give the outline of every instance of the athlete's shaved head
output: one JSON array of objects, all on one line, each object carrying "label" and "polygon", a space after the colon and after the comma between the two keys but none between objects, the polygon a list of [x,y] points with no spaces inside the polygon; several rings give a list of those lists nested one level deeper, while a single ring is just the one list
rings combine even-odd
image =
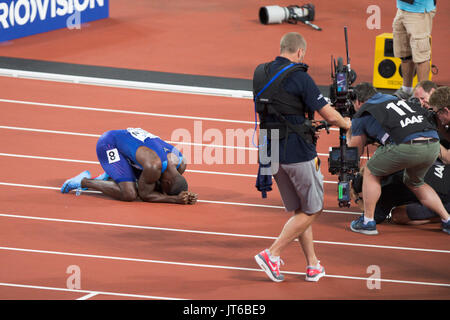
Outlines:
[{"label": "athlete's shaved head", "polygon": [[179,173],[174,165],[169,165],[166,171],[162,174],[160,179],[161,189],[162,192],[168,195],[177,195],[184,191],[188,191],[188,184],[185,178]]},{"label": "athlete's shaved head", "polygon": [[177,195],[181,193],[183,191],[187,191],[188,189],[188,184],[186,179],[180,174],[178,175],[176,175],[172,180],[172,184],[167,192],[168,195]]}]

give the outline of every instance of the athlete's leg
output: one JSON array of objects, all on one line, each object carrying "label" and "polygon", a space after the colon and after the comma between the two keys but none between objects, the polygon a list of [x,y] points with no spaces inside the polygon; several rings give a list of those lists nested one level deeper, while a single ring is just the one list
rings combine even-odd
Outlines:
[{"label": "athlete's leg", "polygon": [[107,132],[100,137],[96,148],[97,156],[101,165],[105,172],[114,181],[106,181],[95,179],[83,179],[81,183],[82,187],[99,191],[115,199],[125,201],[134,201],[137,197],[136,176],[132,168],[125,155],[120,151],[120,147],[116,143],[116,132]]},{"label": "athlete's leg", "polygon": [[91,179],[83,179],[80,185],[84,188],[86,188],[99,191],[106,195],[118,200],[127,201],[132,201],[136,200],[137,196],[137,190],[135,182],[126,181],[117,183],[114,181],[107,181]]}]

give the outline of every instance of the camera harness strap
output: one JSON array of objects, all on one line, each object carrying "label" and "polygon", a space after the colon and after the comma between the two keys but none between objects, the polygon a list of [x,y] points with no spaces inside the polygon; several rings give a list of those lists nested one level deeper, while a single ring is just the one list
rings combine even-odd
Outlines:
[{"label": "camera harness strap", "polygon": [[[295,65],[293,62],[282,69],[276,74],[275,75],[255,96],[254,99],[255,107],[254,105],[255,111],[255,126],[253,135],[252,140],[253,145],[256,147],[257,147],[254,142],[254,138],[257,128],[257,119],[256,102],[259,97],[275,80],[279,76],[285,71]],[[261,146],[264,146],[266,144],[267,140],[267,136],[264,136],[264,144]]]},{"label": "camera harness strap", "polygon": [[[278,118],[280,122],[286,126],[286,137],[285,144],[287,144],[287,136],[289,132],[288,128],[289,129],[297,134],[302,137],[305,141],[309,143],[313,143],[313,138],[315,130],[312,124],[311,120],[305,119],[304,123],[300,125],[294,125],[289,121],[277,110],[271,104],[269,99],[264,98],[260,98],[261,94],[282,74],[289,69],[297,65],[299,65],[295,63],[291,63],[283,68],[277,72],[263,88],[256,94],[254,98],[255,106],[255,127],[252,140],[253,145],[257,147],[254,142],[254,136],[256,131],[257,125],[257,115],[256,104],[257,102],[262,103],[266,105],[269,112],[274,115]],[[267,141],[267,134],[264,138],[264,144],[260,146],[264,146]]]}]

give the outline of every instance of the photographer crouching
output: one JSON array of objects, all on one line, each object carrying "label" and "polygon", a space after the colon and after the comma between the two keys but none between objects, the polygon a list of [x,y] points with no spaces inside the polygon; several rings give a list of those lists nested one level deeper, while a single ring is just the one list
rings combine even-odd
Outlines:
[{"label": "photographer crouching", "polygon": [[[386,220],[394,224],[409,225],[420,225],[430,223],[439,223],[441,220],[437,214],[423,205],[403,182],[403,171],[400,171],[381,179],[381,195],[375,207],[374,218],[376,224],[382,223]],[[445,165],[438,159],[430,168],[424,178],[425,182],[437,192],[447,211],[450,211],[450,165]],[[351,196],[360,209],[364,211],[364,202],[362,198],[362,187],[364,166],[352,181]]]},{"label": "photographer crouching", "polygon": [[372,139],[380,144],[372,157],[368,160],[363,177],[362,192],[364,204],[364,214],[349,225],[352,231],[370,235],[378,234],[374,218],[375,208],[381,194],[381,179],[398,171],[402,171],[402,181],[423,205],[439,215],[443,231],[450,234],[450,226],[449,215],[437,193],[424,180],[425,175],[438,157],[440,150],[439,138],[434,124],[428,119],[426,110],[419,105],[405,100],[400,100],[395,96],[378,93],[370,83],[361,83],[354,88],[356,100],[353,102],[356,112],[353,118],[348,140],[348,147],[358,147],[360,156],[364,148]]},{"label": "photographer crouching", "polygon": [[450,164],[450,133],[449,129],[450,125],[450,87],[444,86],[445,87],[440,87],[434,91],[430,97],[429,102],[430,107],[433,111],[433,117],[436,122],[437,127],[441,145],[440,150],[439,159],[445,164]]}]

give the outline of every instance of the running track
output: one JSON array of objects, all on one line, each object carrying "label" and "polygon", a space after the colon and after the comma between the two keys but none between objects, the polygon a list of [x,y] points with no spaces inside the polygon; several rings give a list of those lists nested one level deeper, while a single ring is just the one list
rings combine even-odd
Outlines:
[{"label": "running track", "polygon": [[[252,103],[249,99],[117,88],[0,77],[0,280],[0,299],[275,299],[285,300],[316,299],[450,299],[450,250],[447,237],[437,224],[413,227],[406,227],[384,224],[379,226],[380,236],[369,237],[349,232],[349,223],[360,213],[354,208],[337,208],[335,176],[327,174],[328,147],[338,145],[338,132],[322,133],[318,146],[325,178],[325,210],[314,225],[315,249],[328,274],[318,283],[304,282],[305,262],[298,243],[291,244],[283,254],[286,281],[279,284],[271,282],[254,262],[253,256],[271,244],[288,218],[275,185],[265,200],[254,188],[257,165],[248,163],[248,157],[256,152],[247,139],[244,147],[219,147],[214,150],[223,153],[223,164],[190,164],[186,174],[192,190],[199,194],[199,202],[194,206],[118,202],[95,193],[61,195],[59,188],[66,179],[86,169],[94,175],[101,173],[95,154],[97,137],[107,130],[130,127],[142,127],[169,141],[175,129],[185,129],[192,133],[201,124],[202,134],[212,129],[225,135],[227,129],[253,129]],[[294,30],[292,25],[262,27],[256,20],[255,8],[264,4],[252,0],[245,3],[213,1],[191,1],[189,8],[180,4],[157,5],[153,2],[137,1],[135,7],[129,6],[129,1],[116,0],[111,7],[111,19],[89,24],[78,31],[61,30],[2,44],[2,56],[160,71],[242,78],[250,78],[256,62],[272,59],[277,53],[270,45],[262,49],[257,43],[277,43],[283,33]],[[319,84],[329,83],[329,56],[344,54],[342,26],[348,25],[353,68],[357,70],[361,81],[371,81],[373,47],[375,34],[391,31],[390,24],[395,13],[391,0],[376,1],[382,8],[382,30],[361,30],[366,20],[365,10],[371,3],[349,0],[346,5],[316,0],[317,22],[324,29],[321,34],[301,26],[295,26],[308,40],[308,62],[312,67],[310,73]],[[433,36],[433,60],[439,67],[438,84],[448,84],[446,44],[448,25],[448,4],[444,1],[437,16]],[[67,268],[77,265],[81,272],[81,288],[69,289]],[[381,272],[380,289],[370,290],[367,285],[372,274],[367,272],[369,266],[378,266]],[[205,140],[191,147],[192,157],[196,152],[213,151],[207,144],[224,145],[226,141]],[[225,164],[227,151],[246,154],[246,164]],[[278,5],[290,5],[285,1],[279,1]]]},{"label": "running track", "polygon": [[[206,118],[219,118],[252,122],[249,114],[250,100],[243,99],[98,87],[20,79],[0,78],[0,85],[4,90],[0,102],[2,110],[0,156],[2,171],[0,177],[1,219],[0,255],[2,262],[0,277],[0,297],[4,299],[106,299],[110,298],[195,299],[448,299],[450,295],[449,269],[444,267],[450,262],[446,235],[435,225],[416,227],[380,225],[378,237],[369,237],[349,232],[348,224],[359,214],[354,208],[344,209],[336,207],[336,177],[327,174],[326,157],[328,146],[337,144],[338,132],[323,133],[318,149],[324,164],[321,168],[326,180],[325,211],[314,226],[317,254],[326,267],[327,275],[317,284],[304,282],[305,261],[297,243],[293,243],[284,253],[286,281],[280,284],[272,283],[256,266],[252,255],[270,245],[289,216],[284,212],[276,186],[264,201],[254,187],[256,166],[248,164],[222,165],[193,164],[188,166],[187,176],[191,189],[199,193],[199,203],[193,206],[118,202],[97,194],[60,194],[59,189],[64,180],[88,168],[93,175],[102,173],[95,156],[95,144],[98,136],[109,128],[144,127],[170,141],[172,130],[193,127],[194,119],[174,117],[161,121],[161,115],[148,115],[164,111],[165,117],[173,115],[205,118],[201,122],[204,130],[213,127],[224,133],[226,129],[249,129],[252,123],[230,122],[224,123]],[[67,268],[72,265],[80,266],[81,274],[81,290],[67,290]],[[367,268],[372,265],[380,266],[381,274],[381,289],[369,290],[367,286]],[[227,104],[227,115],[214,107]],[[255,152],[251,145],[247,145],[248,153]]]}]

